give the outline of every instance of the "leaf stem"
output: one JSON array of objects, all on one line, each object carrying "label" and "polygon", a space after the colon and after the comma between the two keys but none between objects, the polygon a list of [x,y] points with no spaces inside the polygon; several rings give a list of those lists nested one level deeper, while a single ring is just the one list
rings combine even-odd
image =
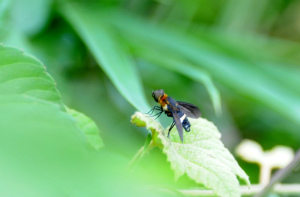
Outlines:
[{"label": "leaf stem", "polygon": [[128,166],[129,168],[133,168],[135,165],[140,159],[144,149],[144,146],[142,146],[137,152],[134,156],[130,161],[128,164]]},{"label": "leaf stem", "polygon": [[154,147],[155,147],[155,146],[152,140],[151,141],[146,150],[144,150],[145,148],[145,146],[143,146],[141,147],[130,161],[128,164],[128,168],[133,169],[140,160],[140,159]]},{"label": "leaf stem", "polygon": [[[276,184],[273,189],[272,193],[279,194],[291,194],[289,195],[295,194],[299,194],[300,192],[300,184]],[[193,189],[189,190],[179,190],[181,193],[187,196],[204,196],[208,197],[217,196],[212,190],[204,190],[196,189]],[[264,185],[252,185],[250,189],[248,189],[248,186],[242,186],[240,187],[241,195],[250,196],[258,193],[263,189]]]}]

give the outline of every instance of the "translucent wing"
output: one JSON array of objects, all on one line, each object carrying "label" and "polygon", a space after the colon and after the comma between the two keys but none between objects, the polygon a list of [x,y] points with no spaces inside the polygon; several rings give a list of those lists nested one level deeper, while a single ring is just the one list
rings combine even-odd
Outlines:
[{"label": "translucent wing", "polygon": [[183,128],[181,123],[180,120],[178,113],[171,107],[169,107],[169,109],[171,112],[173,116],[173,118],[175,122],[176,127],[178,131],[180,138],[183,144]]},{"label": "translucent wing", "polygon": [[177,101],[179,107],[188,117],[193,118],[199,118],[201,116],[201,112],[199,108],[196,106],[190,103],[183,102],[181,101]]}]

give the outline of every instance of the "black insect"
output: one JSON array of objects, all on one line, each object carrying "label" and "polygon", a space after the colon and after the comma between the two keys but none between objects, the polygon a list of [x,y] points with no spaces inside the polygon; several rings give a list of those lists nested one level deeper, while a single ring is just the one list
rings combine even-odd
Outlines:
[{"label": "black insect", "polygon": [[151,109],[148,113],[152,114],[155,110],[159,111],[158,113],[153,116],[155,116],[159,117],[163,112],[169,117],[173,117],[173,121],[169,129],[168,134],[168,138],[170,133],[170,132],[175,125],[178,131],[181,140],[183,143],[183,127],[188,133],[190,130],[190,123],[187,118],[187,117],[194,118],[198,118],[202,115],[198,107],[192,104],[180,101],[177,101],[165,94],[164,90],[160,89],[158,90],[153,91],[152,96],[156,102],[158,102],[160,106],[156,106]]}]

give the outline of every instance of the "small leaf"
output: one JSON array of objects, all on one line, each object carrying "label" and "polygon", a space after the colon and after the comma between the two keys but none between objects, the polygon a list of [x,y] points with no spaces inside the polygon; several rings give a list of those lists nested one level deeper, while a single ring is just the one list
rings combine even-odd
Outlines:
[{"label": "small leaf", "polygon": [[88,117],[82,113],[78,112],[75,110],[67,108],[67,112],[75,118],[77,126],[78,126],[87,139],[88,143],[92,146],[97,150],[98,150],[104,146],[103,142],[99,134],[100,132],[95,122]]},{"label": "small leaf", "polygon": [[196,182],[204,185],[205,187],[210,188],[218,195],[224,197],[231,197],[240,196],[239,180],[235,177],[237,176],[242,179],[250,186],[249,178],[248,177],[235,160],[229,151],[225,148],[220,139],[221,135],[217,128],[210,122],[203,118],[195,119],[189,119],[191,126],[191,132],[184,132],[184,142],[182,144],[175,128],[171,131],[169,140],[164,134],[165,132],[160,124],[151,117],[138,112],[133,115],[134,122],[142,122],[144,123],[139,125],[144,125],[157,137],[153,137],[153,141],[160,145],[162,148],[163,153],[167,155],[167,159],[171,163],[171,167],[175,173],[175,179],[177,179],[185,173]]}]

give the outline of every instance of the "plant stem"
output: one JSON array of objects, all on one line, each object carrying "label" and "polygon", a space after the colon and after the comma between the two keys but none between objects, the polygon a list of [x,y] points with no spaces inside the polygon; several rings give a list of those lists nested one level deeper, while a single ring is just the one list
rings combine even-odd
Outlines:
[{"label": "plant stem", "polygon": [[138,162],[142,155],[143,154],[144,146],[142,146],[130,161],[128,164],[128,165],[129,168],[133,168],[137,162]]},{"label": "plant stem", "polygon": [[[300,184],[276,184],[273,189],[272,193],[275,193],[280,195],[285,194],[296,195],[300,193]],[[216,196],[212,190],[204,190],[192,189],[190,190],[180,190],[181,193],[187,196],[200,196],[211,197]],[[243,196],[251,196],[259,192],[263,189],[264,186],[262,185],[252,185],[250,189],[248,189],[248,186],[241,186],[240,188],[242,197]]]},{"label": "plant stem", "polygon": [[146,150],[144,150],[144,146],[142,146],[130,161],[128,164],[128,167],[131,169],[135,168],[134,167],[144,155],[150,151],[155,145],[154,146],[153,141],[151,141]]},{"label": "plant stem", "polygon": [[[261,197],[267,194],[272,188],[275,184],[281,181],[292,172],[292,170],[296,168],[299,165],[300,161],[300,150],[298,150],[293,160],[288,166],[283,169],[282,169],[275,174],[272,178],[268,185],[259,193],[254,197]],[[300,192],[299,190],[298,195]],[[300,186],[299,187],[300,189]]]}]

